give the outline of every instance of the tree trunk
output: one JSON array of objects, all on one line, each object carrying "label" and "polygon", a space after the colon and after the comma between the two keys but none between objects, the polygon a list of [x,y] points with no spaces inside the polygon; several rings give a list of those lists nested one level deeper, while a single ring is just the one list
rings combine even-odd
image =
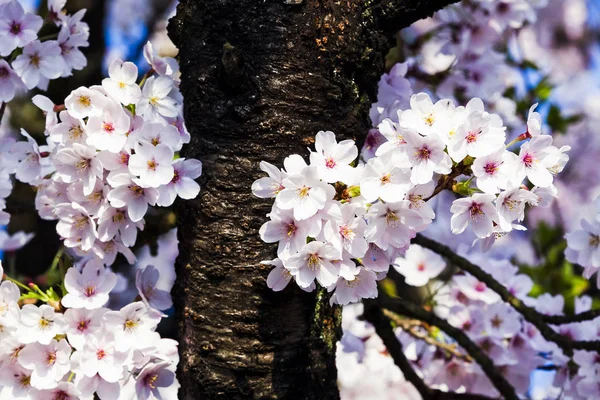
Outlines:
[{"label": "tree trunk", "polygon": [[272,266],[262,266],[259,261],[275,258],[277,245],[263,243],[257,234],[273,202],[252,197],[250,188],[253,181],[263,175],[258,167],[262,159],[279,166],[287,155],[297,153],[305,156],[318,130],[332,130],[341,138],[361,138],[369,129],[368,111],[384,66],[384,57],[389,48],[389,40],[397,30],[431,13],[450,1],[352,0],[182,0],[169,27],[170,36],[179,48],[186,122],[193,138],[183,155],[203,161],[202,189],[199,198],[178,204],[180,253],[177,265],[177,281],[173,291],[179,328],[181,399],[329,399],[338,397],[335,362],[336,341],[340,338],[341,309],[328,306],[328,296],[324,290],[306,294],[292,284],[282,292],[275,293],[266,287],[265,279]]}]

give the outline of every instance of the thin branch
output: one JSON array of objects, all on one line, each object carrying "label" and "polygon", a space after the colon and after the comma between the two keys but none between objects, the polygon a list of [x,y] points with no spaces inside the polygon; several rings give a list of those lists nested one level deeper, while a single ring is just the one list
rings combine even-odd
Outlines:
[{"label": "thin branch", "polygon": [[1,126],[2,121],[6,108],[7,104],[6,102],[2,102],[0,106],[0,124]]},{"label": "thin branch", "polygon": [[396,33],[414,22],[432,16],[436,11],[456,2],[459,0],[423,0],[419,1],[397,0],[371,0],[365,11],[365,15],[370,16],[378,28],[390,41]]},{"label": "thin branch", "polygon": [[[385,316],[376,300],[364,300],[365,308],[364,315],[365,319],[373,325],[377,334],[382,340],[394,362],[400,369],[403,373],[406,380],[413,384],[424,400],[449,400],[453,399],[460,400],[491,400],[491,398],[486,396],[474,394],[464,393],[444,392],[440,390],[431,388],[423,381],[415,371],[403,351],[402,345],[395,335],[389,319]],[[506,399],[518,399],[515,395],[514,397],[506,397]]]},{"label": "thin branch", "polygon": [[481,367],[498,391],[506,400],[518,398],[514,388],[499,371],[485,352],[477,345],[461,330],[451,325],[445,320],[415,304],[403,299],[397,298],[392,299],[382,295],[380,301],[383,307],[388,308],[394,311],[410,317],[418,319],[439,328],[456,341]]},{"label": "thin branch", "polygon": [[445,257],[455,265],[465,271],[472,275],[499,295],[503,301],[507,302],[516,310],[528,321],[532,323],[546,340],[553,342],[559,346],[568,356],[572,356],[574,349],[587,350],[600,352],[600,341],[572,341],[566,337],[554,331],[546,321],[548,317],[540,313],[536,310],[526,305],[520,300],[510,293],[507,288],[478,266],[458,255],[448,247],[433,240],[418,234],[412,242],[431,250]]},{"label": "thin branch", "polygon": [[428,201],[434,197],[442,191],[446,189],[452,190],[453,185],[456,183],[455,179],[464,173],[465,173],[467,168],[469,167],[464,165],[463,161],[454,166],[450,174],[441,176],[434,190],[431,195],[423,201]]},{"label": "thin branch", "polygon": [[415,319],[400,318],[397,314],[392,311],[387,309],[383,309],[383,314],[400,327],[408,334],[417,339],[423,340],[425,342],[449,353],[455,357],[463,360],[467,362],[473,362],[473,358],[467,354],[460,351],[455,344],[448,343],[439,341],[418,329],[418,327],[422,327],[424,323],[421,320]]},{"label": "thin branch", "polygon": [[571,323],[576,322],[581,322],[594,319],[600,316],[600,309],[595,309],[573,315],[554,315],[550,316],[548,315],[544,315],[543,318],[547,323],[552,324],[558,325]]}]

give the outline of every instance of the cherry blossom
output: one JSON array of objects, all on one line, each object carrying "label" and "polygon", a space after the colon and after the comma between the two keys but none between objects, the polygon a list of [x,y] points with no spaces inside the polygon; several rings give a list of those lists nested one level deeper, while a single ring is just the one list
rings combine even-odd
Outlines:
[{"label": "cherry blossom", "polygon": [[300,287],[307,288],[314,282],[315,278],[323,286],[328,286],[336,282],[338,277],[338,272],[332,261],[336,260],[340,258],[340,254],[332,245],[317,241],[313,241],[303,246],[298,252],[287,260],[284,265],[295,278]]},{"label": "cherry blossom", "polygon": [[64,307],[71,308],[79,308],[94,309],[102,307],[108,300],[110,291],[114,288],[117,279],[114,273],[106,270],[102,264],[92,260],[85,264],[81,272],[74,268],[70,268],[67,272],[64,281],[65,286],[68,292],[61,300]]},{"label": "cherry blossom", "polygon": [[358,150],[352,140],[345,140],[337,143],[334,133],[329,131],[322,131],[316,134],[315,143],[316,152],[312,152],[310,156],[311,165],[316,165],[318,175],[324,182],[333,183],[339,181],[348,181],[349,176],[352,172],[352,168],[348,165],[355,160],[358,154]]},{"label": "cherry blossom", "polygon": [[23,54],[20,55],[13,61],[12,66],[19,75],[28,89],[38,86],[45,89],[49,79],[55,79],[59,77],[64,69],[64,62],[61,56],[61,50],[57,43],[52,41],[40,42],[36,40],[31,42],[24,47]]},{"label": "cherry blossom", "polygon": [[147,144],[140,146],[136,146],[135,153],[129,158],[129,171],[133,174],[139,177],[140,184],[146,187],[158,187],[170,183],[174,177],[174,169],[172,163],[174,154],[172,149],[166,145],[161,144],[154,146]]},{"label": "cherry blossom", "polygon": [[437,254],[418,245],[412,244],[405,253],[403,257],[397,257],[392,264],[396,270],[403,275],[407,284],[413,286],[422,286],[428,283],[430,279],[437,277],[445,268],[446,264],[442,258]]},{"label": "cherry blossom", "polygon": [[16,47],[23,47],[36,39],[38,30],[41,28],[43,21],[41,17],[30,13],[26,13],[21,5],[18,1],[9,1],[3,3],[0,7],[0,35],[3,38],[0,44],[0,56],[8,56]]},{"label": "cherry blossom", "polygon": [[476,194],[467,198],[458,199],[453,202],[450,210],[453,214],[451,221],[452,232],[456,234],[461,233],[470,225],[477,237],[483,238],[489,235],[492,231],[494,222],[498,219],[496,210],[492,202],[496,197],[489,194]]},{"label": "cherry blossom", "polygon": [[136,65],[130,62],[124,62],[116,58],[111,64],[108,71],[109,77],[104,79],[102,82],[102,86],[107,94],[124,105],[135,104],[139,99],[141,95],[141,89],[136,83],[138,76],[138,71]]},{"label": "cherry blossom", "polygon": [[168,96],[173,88],[173,80],[166,76],[161,76],[157,77],[150,77],[145,83],[142,89],[142,94],[137,105],[138,112],[146,118],[150,120],[156,119],[159,115],[165,117],[174,117],[178,114],[177,103],[174,99]]},{"label": "cherry blossom", "polygon": [[327,200],[333,197],[333,188],[321,182],[318,178],[318,173],[315,167],[307,167],[302,171],[302,175],[290,175],[283,180],[284,189],[277,194],[276,199],[276,204],[283,210],[293,210],[294,218],[299,220],[303,220],[311,217],[324,207]]}]

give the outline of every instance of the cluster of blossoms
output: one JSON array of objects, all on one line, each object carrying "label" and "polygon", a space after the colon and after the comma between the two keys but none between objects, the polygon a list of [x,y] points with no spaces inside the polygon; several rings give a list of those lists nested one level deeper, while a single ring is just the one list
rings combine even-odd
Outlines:
[{"label": "cluster of blossoms", "polygon": [[[157,304],[162,305],[170,293],[156,290],[147,293],[145,284],[156,284],[153,275],[158,275],[156,268],[150,266],[138,271],[137,282],[143,301],[134,302],[114,311],[103,307],[117,282],[117,276],[103,266],[102,262],[93,259],[81,264],[81,271],[74,267],[67,272],[64,284],[68,292],[61,300],[64,312],[55,312],[59,305],[50,302],[39,306],[31,304],[19,306],[20,292],[17,284],[6,280],[0,284],[0,397],[5,398],[42,399],[94,399],[94,394],[101,399],[146,399],[153,398],[176,399],[179,385],[175,376],[178,359],[177,343],[170,339],[164,339],[155,331],[162,314],[154,308]],[[145,298],[144,293],[152,294],[150,298]]]},{"label": "cluster of blossoms", "polygon": [[[202,164],[199,160],[179,158],[178,151],[191,139],[183,122],[177,63],[174,59],[157,57],[149,43],[143,51],[150,68],[138,85],[138,68],[132,63],[115,60],[101,86],[81,87],[71,92],[61,106],[38,94],[33,102],[44,111],[46,118],[46,144],[41,146],[26,131],[20,131],[27,141],[4,140],[1,161],[3,199],[11,192],[11,173],[20,181],[36,187],[35,205],[42,219],[57,221],[57,230],[70,256],[76,259],[75,265],[65,270],[63,294],[59,295],[51,288],[44,293],[33,283],[22,296],[13,281],[3,282],[0,292],[0,320],[2,340],[0,354],[2,395],[8,398],[61,399],[146,399],[153,398],[176,399],[179,385],[174,374],[178,361],[177,342],[162,338],[155,330],[165,311],[173,307],[170,292],[174,280],[172,252],[152,260],[147,251],[142,256],[150,262],[138,263],[133,293],[125,275],[114,274],[111,268],[119,252],[131,263],[138,261],[132,249],[150,206],[169,207],[177,198],[193,199],[201,189],[195,181],[201,174]],[[1,240],[18,248],[25,240],[20,235]],[[36,299],[48,304],[39,305],[27,304],[19,308],[18,301]],[[170,234],[168,240],[176,246],[177,240]]]},{"label": "cluster of blossoms", "polygon": [[[73,70],[82,70],[86,64],[86,59],[79,48],[88,46],[89,29],[87,24],[81,21],[86,10],[81,10],[71,16],[62,12],[67,0],[52,0],[47,2],[48,8],[48,14],[46,20],[37,15],[25,11],[18,0],[0,2],[0,77],[0,102],[6,103],[12,100],[16,94],[33,88],[46,89],[50,80],[71,75]],[[38,33],[45,23],[48,27],[47,31],[58,31],[55,35],[51,34],[52,39],[39,38]]]},{"label": "cluster of blossoms", "polygon": [[515,100],[505,95],[506,88],[513,87],[518,94],[524,94],[525,83],[520,66],[514,61],[520,56],[513,51],[517,44],[507,52],[506,47],[507,38],[514,37],[524,27],[536,21],[538,11],[547,5],[547,0],[534,1],[520,0],[475,0],[452,5],[436,13],[433,18],[417,23],[401,34],[408,45],[402,51],[409,56],[407,61],[415,77],[415,83],[422,87],[430,87],[426,80],[420,81],[418,76],[429,75],[437,75],[443,79],[434,86],[438,96],[456,99],[481,98],[488,107],[501,115],[508,127],[519,125],[520,118]]},{"label": "cluster of blossoms", "polygon": [[[144,217],[150,206],[170,206],[177,196],[186,199],[194,198],[199,192],[199,185],[193,180],[201,176],[201,161],[174,157],[190,138],[181,116],[181,96],[177,87],[177,66],[173,59],[163,59],[154,55],[148,44],[144,52],[151,69],[141,84],[137,85],[138,69],[133,63],[116,60],[110,66],[109,77],[104,79],[101,86],[81,87],[75,90],[66,98],[64,106],[41,107],[46,111],[47,147],[38,148],[34,140],[28,137],[26,156],[18,160],[26,166],[27,176],[16,176],[21,181],[37,186],[36,207],[42,219],[58,220],[57,229],[66,247],[71,248],[79,255],[99,258],[107,265],[112,265],[118,252],[122,253],[131,263],[136,259],[129,248],[135,244],[138,230],[144,227]],[[37,96],[38,103],[50,101]],[[55,108],[62,109],[58,115],[54,112]],[[24,147],[25,142],[17,142]]]},{"label": "cluster of blossoms", "polygon": [[[504,129],[500,116],[486,112],[480,99],[473,99],[465,106],[457,106],[449,99],[442,99],[434,103],[426,93],[410,96],[409,108],[397,111],[397,123],[386,117],[378,127],[383,139],[377,144],[367,142],[359,161],[357,148],[351,140],[337,142],[333,132],[318,132],[309,165],[298,155],[289,156],[284,162],[285,169],[281,170],[264,161],[260,167],[270,176],[256,181],[252,188],[255,196],[276,199],[268,221],[259,231],[264,242],[278,242],[278,259],[271,262],[276,267],[268,278],[269,287],[280,291],[292,277],[301,288],[311,291],[315,281],[334,292],[332,301],[343,304],[377,296],[376,280],[382,278],[396,258],[401,255],[417,232],[424,231],[433,221],[435,213],[427,201],[441,190],[447,188],[466,196],[453,201],[450,210],[453,214],[450,224],[453,234],[460,234],[470,227],[478,240],[483,240],[486,248],[490,248],[495,239],[515,229],[524,230],[517,222],[523,221],[526,204],[536,206],[548,202],[556,193],[552,176],[561,171],[568,159],[566,146],[560,149],[552,146],[552,136],[541,134],[541,116],[530,108],[528,130],[519,140],[532,139],[521,145],[518,154],[506,149]],[[526,177],[532,189],[523,184]],[[461,175],[465,180],[456,182]]]},{"label": "cluster of blossoms", "polygon": [[[544,366],[555,370],[554,381],[550,388],[545,388],[547,397],[535,398],[554,398],[563,390],[568,399],[586,399],[600,396],[596,373],[600,364],[595,353],[577,350],[572,359],[576,368],[569,364],[570,360],[557,345],[544,339],[536,327],[521,317],[509,304],[502,302],[498,294],[469,274],[454,275],[449,282],[429,281],[429,277],[437,275],[446,265],[439,255],[415,245],[410,245],[406,264],[400,264],[396,269],[405,276],[406,283],[415,286],[428,286],[432,296],[431,301],[435,313],[463,332],[489,356],[500,371],[519,393],[528,393],[532,371]],[[396,328],[396,335],[403,345],[404,353],[429,386],[445,390],[498,396],[497,392],[479,365],[467,356],[464,350],[449,351],[456,343],[444,333],[414,321],[406,320],[410,328]],[[361,398],[372,386],[355,385],[350,377],[360,375],[365,382],[375,381],[384,393],[389,393],[390,387],[402,389],[408,398],[421,399],[417,391],[407,388],[401,372],[394,364],[371,325],[358,319],[362,313],[359,306],[344,311],[344,335],[338,347],[338,363],[344,363],[340,375],[342,399]],[[476,252],[465,256],[472,262],[480,266],[502,284],[516,297],[545,315],[561,315],[566,301],[561,295],[553,296],[545,294],[535,298],[527,296],[534,284],[530,277],[518,273],[518,268],[506,260],[496,259],[482,253]],[[557,332],[574,340],[593,340],[597,338],[600,319],[554,326]],[[590,310],[591,297],[576,298],[575,307],[577,313]]]}]

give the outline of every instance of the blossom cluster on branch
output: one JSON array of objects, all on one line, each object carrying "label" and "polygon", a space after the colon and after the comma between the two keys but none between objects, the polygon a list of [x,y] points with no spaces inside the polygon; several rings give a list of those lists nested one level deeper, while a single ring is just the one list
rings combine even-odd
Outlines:
[{"label": "blossom cluster on branch", "polygon": [[[174,280],[174,257],[164,245],[157,257],[141,252],[143,260],[138,260],[133,250],[139,231],[144,229],[146,215],[153,206],[170,207],[177,197],[194,199],[201,189],[195,181],[202,173],[201,161],[179,157],[179,150],[191,139],[183,121],[177,62],[173,59],[158,57],[148,42],[143,51],[150,70],[140,79],[136,64],[115,60],[110,66],[107,77],[99,85],[74,89],[60,105],[41,95],[34,96],[33,101],[45,114],[45,141],[43,145],[22,129],[22,141],[8,136],[0,142],[0,225],[7,225],[11,216],[5,211],[5,200],[12,192],[13,178],[35,188],[35,206],[41,218],[57,221],[56,229],[63,243],[49,271],[59,271],[62,278],[59,290],[52,286],[44,290],[33,283],[25,285],[0,271],[0,330],[0,393],[3,398],[59,399],[176,399],[179,386],[175,373],[179,357],[175,340],[161,338],[155,328],[172,306],[170,291]],[[45,89],[49,80],[69,75],[72,69],[82,69],[86,62],[78,47],[87,45],[88,27],[80,21],[85,9],[70,17],[62,13],[65,1],[50,1],[47,21],[59,29],[57,40],[36,37],[43,23],[42,18],[25,12],[18,1],[0,3],[0,32],[3,28],[0,53],[0,79],[1,118],[7,104],[18,92],[35,87]],[[14,252],[34,236],[20,232],[11,236],[2,231],[0,248]],[[112,267],[119,252],[130,263],[138,263],[136,273],[114,273]],[[177,240],[170,233],[167,240],[176,246]]]},{"label": "blossom cluster on branch", "polygon": [[135,243],[138,231],[144,228],[144,217],[150,206],[170,206],[178,196],[185,199],[195,198],[201,188],[194,180],[201,175],[201,161],[174,156],[190,138],[180,112],[181,96],[178,90],[174,60],[161,59],[153,54],[151,47],[147,47],[145,54],[152,70],[137,85],[138,71],[133,63],[114,60],[109,70],[109,77],[104,79],[101,86],[81,87],[73,91],[65,100],[64,106],[51,106],[62,111],[57,115],[51,110],[47,111],[46,130],[49,150],[39,151],[31,138],[30,157],[20,159],[20,163],[28,163],[29,176],[16,178],[39,187],[36,194],[36,207],[43,219],[58,220],[57,230],[63,239],[66,247],[74,249],[79,255],[97,257],[110,266],[118,253],[124,254],[131,263],[135,259],[130,249]]},{"label": "blossom cluster on branch", "polygon": [[[87,24],[81,21],[85,13],[85,8],[72,15],[65,14],[63,10],[67,0],[47,0],[48,12],[45,20],[39,16],[25,11],[19,1],[13,0],[0,3],[0,80],[0,103],[6,103],[12,100],[17,94],[36,87],[43,90],[47,89],[49,81],[61,77],[71,76],[73,70],[81,70],[86,66],[87,60],[79,48],[88,46],[89,29]],[[40,31],[46,32],[47,35],[39,36]]]},{"label": "blossom cluster on branch", "polygon": [[[313,290],[315,279],[322,286],[333,292],[332,302],[344,304],[377,296],[376,281],[384,278],[391,264],[404,264],[403,253],[416,233],[424,231],[435,219],[435,213],[427,202],[441,190],[449,189],[463,196],[453,201],[450,210],[453,214],[450,224],[453,234],[460,234],[469,227],[488,249],[495,239],[515,229],[526,229],[517,223],[523,220],[526,205],[535,206],[545,203],[554,196],[553,175],[561,171],[568,159],[566,146],[560,149],[552,146],[552,137],[541,133],[540,115],[530,110],[528,129],[516,142],[531,139],[521,144],[518,154],[508,150],[514,143],[506,144],[505,129],[499,116],[486,112],[480,99],[473,99],[465,106],[457,106],[449,99],[441,99],[434,103],[427,94],[421,93],[410,96],[409,108],[397,112],[397,122],[385,118],[378,127],[386,141],[365,149],[360,159],[353,141],[345,140],[338,143],[333,132],[318,132],[309,165],[298,155],[288,156],[281,170],[266,162],[261,162],[261,168],[270,175],[252,184],[255,196],[275,199],[268,221],[259,231],[264,242],[278,242],[278,259],[270,262],[276,267],[268,278],[269,287],[281,291],[292,277],[302,289]],[[410,84],[397,84],[410,90]]]}]

